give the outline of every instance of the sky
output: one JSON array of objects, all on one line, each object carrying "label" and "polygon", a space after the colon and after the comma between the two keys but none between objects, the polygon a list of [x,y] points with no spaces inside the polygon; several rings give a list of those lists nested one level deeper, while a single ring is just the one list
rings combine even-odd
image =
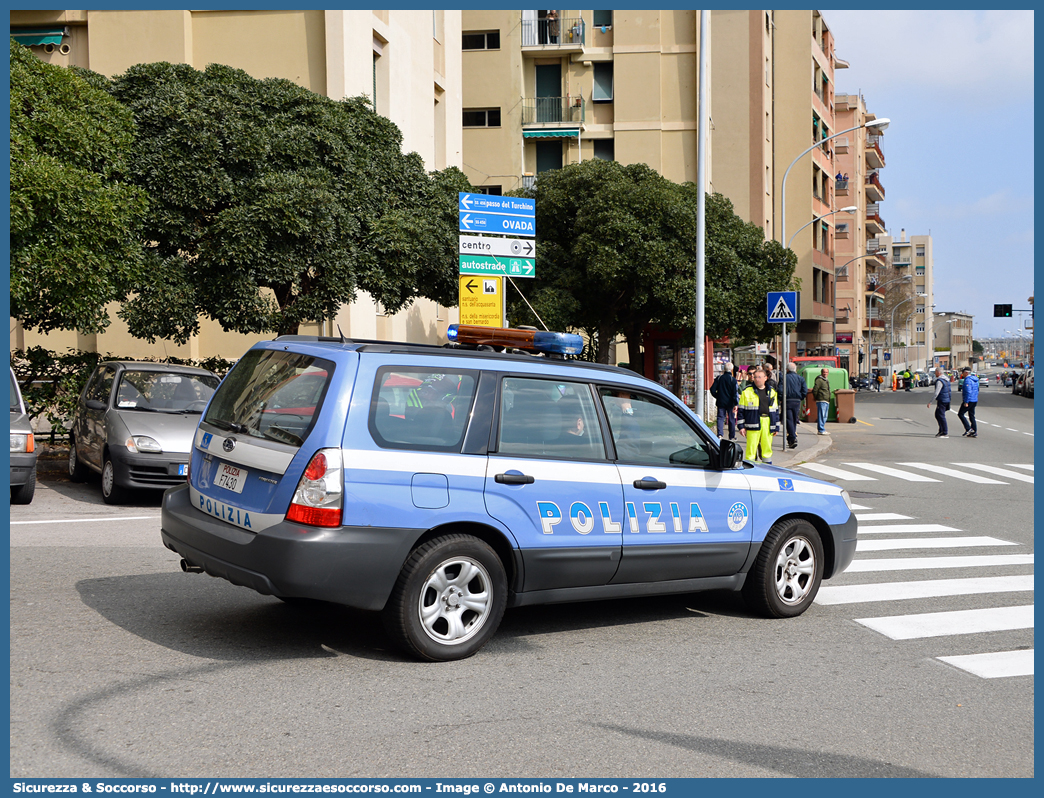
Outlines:
[{"label": "sky", "polygon": [[[862,93],[869,111],[892,121],[881,142],[886,164],[880,175],[887,194],[881,210],[891,236],[930,234],[933,238],[935,311],[960,311],[974,314],[973,337],[999,337],[1019,327],[1019,313],[1008,319],[993,318],[993,304],[1011,304],[1015,310],[1031,308],[1027,300],[1033,293],[1034,190],[1034,13],[1028,11],[821,11],[834,36],[836,56],[851,65],[835,73],[836,93]],[[1023,313],[1024,324],[1029,325],[1029,313]]]}]

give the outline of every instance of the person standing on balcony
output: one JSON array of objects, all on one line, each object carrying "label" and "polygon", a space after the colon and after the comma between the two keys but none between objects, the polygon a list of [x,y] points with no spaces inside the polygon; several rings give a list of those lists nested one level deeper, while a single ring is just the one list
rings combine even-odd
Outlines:
[{"label": "person standing on balcony", "polygon": [[557,44],[559,35],[560,25],[556,10],[548,10],[547,15],[547,30],[549,42],[552,44]]}]

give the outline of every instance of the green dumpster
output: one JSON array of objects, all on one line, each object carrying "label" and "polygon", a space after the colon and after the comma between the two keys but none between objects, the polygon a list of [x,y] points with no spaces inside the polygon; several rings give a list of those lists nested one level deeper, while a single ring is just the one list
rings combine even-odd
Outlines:
[{"label": "green dumpster", "polygon": [[[849,388],[849,377],[847,369],[832,367],[828,367],[828,380],[831,391],[830,406],[827,421],[832,422],[837,420],[836,400],[835,391]],[[817,407],[812,395],[812,388],[816,379],[821,373],[824,367],[817,366],[800,369],[799,373],[805,381],[808,388],[807,404],[809,408],[808,421],[814,423],[817,419]]]}]

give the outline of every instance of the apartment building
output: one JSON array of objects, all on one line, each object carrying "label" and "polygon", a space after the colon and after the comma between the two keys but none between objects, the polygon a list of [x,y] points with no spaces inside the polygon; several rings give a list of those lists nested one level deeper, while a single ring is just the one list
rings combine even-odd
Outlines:
[{"label": "apartment building", "polygon": [[[461,112],[461,12],[436,10],[276,10],[254,11],[212,10],[158,10],[124,11],[55,10],[10,12],[11,35],[45,61],[63,66],[78,65],[112,77],[139,63],[163,61],[188,64],[201,70],[213,62],[240,68],[256,78],[281,77],[335,99],[363,94],[372,98],[376,110],[393,121],[402,130],[404,150],[419,152],[429,170],[462,165]],[[153,345],[132,338],[112,307],[110,328],[98,335],[80,335],[74,331],[38,335],[11,321],[11,344],[16,348],[37,344],[61,351],[70,347],[136,357],[172,355],[196,359],[211,356],[239,357],[258,337],[223,332],[216,322],[202,319],[200,333],[183,346],[161,341]],[[388,315],[364,294],[322,324],[302,325],[301,333],[334,334],[339,327],[349,336],[431,342],[444,338],[446,327],[457,319],[457,311],[423,299],[397,315]]]},{"label": "apartment building", "polygon": [[[835,222],[846,220],[832,214],[840,206],[848,205],[835,196],[836,140],[828,141],[795,161],[808,148],[838,131],[835,103],[835,70],[847,65],[836,57],[832,32],[819,11],[797,11],[715,11],[712,15],[712,99],[714,147],[712,154],[714,188],[730,198],[739,215],[764,227],[767,236],[791,247],[799,257],[795,277],[801,281],[801,322],[791,337],[791,355],[833,355]],[[782,203],[786,175],[786,230]]]},{"label": "apartment building", "polygon": [[[933,349],[939,343],[933,343],[935,324],[933,285],[933,244],[931,235],[907,235],[905,229],[901,229],[899,237],[877,236],[877,245],[885,250],[890,268],[889,275],[891,279],[912,275],[912,282],[897,284],[885,290],[889,291],[900,286],[902,298],[896,308],[893,295],[892,312],[881,321],[889,327],[894,323],[895,330],[887,330],[892,340],[902,343],[905,348],[893,350],[894,367],[927,368],[933,366]],[[968,355],[972,351],[969,336]]]},{"label": "apartment building", "polygon": [[699,11],[671,10],[612,11],[608,10],[463,10],[463,126],[464,170],[473,185],[493,194],[530,186],[543,172],[593,158],[647,164],[674,182],[696,181]]},{"label": "apartment building", "polygon": [[[889,250],[881,238],[887,229],[882,214],[885,189],[881,179],[881,171],[885,166],[882,133],[857,130],[834,139],[836,166],[834,182],[836,206],[858,208],[854,214],[837,214],[835,225],[835,258],[837,323],[836,327],[837,349],[842,365],[852,373],[868,373],[871,369],[888,367],[883,358],[888,320],[884,317],[885,291],[900,291],[906,284],[888,285],[884,278],[888,265]],[[835,118],[840,131],[864,125],[878,118],[867,110],[864,97],[853,94],[836,94],[835,99]]]},{"label": "apartment building", "polygon": [[933,363],[946,369],[958,369],[971,365],[973,332],[973,315],[962,312],[934,312]]}]

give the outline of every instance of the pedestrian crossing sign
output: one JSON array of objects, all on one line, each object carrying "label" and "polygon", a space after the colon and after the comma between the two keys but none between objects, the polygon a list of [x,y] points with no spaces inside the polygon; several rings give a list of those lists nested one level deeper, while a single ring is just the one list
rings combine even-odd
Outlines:
[{"label": "pedestrian crossing sign", "polygon": [[799,305],[798,292],[767,292],[767,323],[793,323],[799,321]]}]

